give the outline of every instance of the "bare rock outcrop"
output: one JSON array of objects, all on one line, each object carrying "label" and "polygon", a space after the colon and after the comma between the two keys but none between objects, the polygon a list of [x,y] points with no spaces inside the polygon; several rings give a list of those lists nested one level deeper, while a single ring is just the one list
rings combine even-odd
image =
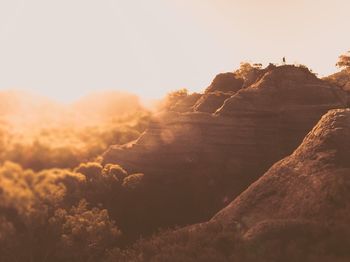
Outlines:
[{"label": "bare rock outcrop", "polygon": [[[265,261],[346,261],[350,258],[348,239],[350,235],[350,226],[348,222],[350,215],[350,109],[330,110],[305,138],[302,144],[289,156],[273,165],[266,173],[206,224],[192,226],[192,230],[202,230],[212,224],[220,224],[227,230],[240,235],[247,250],[253,248],[256,252],[248,262],[258,258]],[[237,231],[238,225],[241,230]]]},{"label": "bare rock outcrop", "polygon": [[230,72],[226,72],[228,73],[222,73],[217,75],[214,79],[211,84],[205,91],[205,93],[209,93],[218,91],[227,93],[228,92],[232,92],[234,93],[241,89],[245,81],[234,73]]},{"label": "bare rock outcrop", "polygon": [[324,80],[329,81],[329,82],[339,86],[345,90],[345,91],[350,92],[350,68],[346,68],[341,71],[331,75],[324,78]]},{"label": "bare rock outcrop", "polygon": [[229,221],[233,219],[242,221],[246,226],[250,228],[267,219],[301,219],[331,223],[347,223],[350,215],[350,175],[350,109],[339,109],[328,112],[306,137],[301,145],[289,156],[272,166],[267,173],[254,183],[228,206],[216,215],[212,220]]},{"label": "bare rock outcrop", "polygon": [[[273,165],[264,175],[209,221],[185,227],[161,234],[142,243],[140,249],[133,250],[134,257],[141,257],[146,254],[146,261],[156,261],[160,258],[174,257],[173,250],[181,250],[181,255],[175,257],[184,261],[208,261],[208,256],[210,261],[275,262],[344,262],[350,260],[350,246],[349,242],[350,232],[349,218],[350,214],[350,109],[330,110],[305,138],[301,145],[289,156]],[[155,252],[147,252],[151,246]]]},{"label": "bare rock outcrop", "polygon": [[205,91],[203,94],[196,93],[184,95],[184,96],[179,98],[174,104],[167,106],[165,111],[171,111],[183,113],[196,111],[198,112],[213,113],[222,106],[225,100],[240,90],[244,84],[244,80],[236,75],[235,73],[228,72],[226,73],[218,74],[214,79],[209,87]]},{"label": "bare rock outcrop", "polygon": [[198,112],[187,113],[167,112],[156,116],[148,129],[136,142],[122,146],[112,146],[103,156],[103,163],[118,163],[132,173],[141,172],[145,174],[145,180],[162,186],[152,191],[157,196],[157,190],[162,190],[159,194],[167,214],[160,218],[166,225],[191,223],[207,219],[237,196],[262,175],[272,164],[293,152],[302,141],[305,136],[328,110],[346,107],[346,96],[343,90],[319,79],[304,68],[292,66],[271,67],[255,84],[240,90],[225,101],[219,110],[214,114]]},{"label": "bare rock outcrop", "polygon": [[214,113],[223,105],[225,100],[232,96],[232,94],[230,93],[225,93],[216,91],[216,92],[207,93],[203,94],[201,98],[198,100],[194,106],[194,111],[201,112],[210,113]]},{"label": "bare rock outcrop", "polygon": [[190,94],[180,99],[173,105],[168,108],[168,111],[173,111],[182,113],[189,112],[193,111],[193,107],[202,96],[202,94],[196,93],[192,93],[194,94]]}]

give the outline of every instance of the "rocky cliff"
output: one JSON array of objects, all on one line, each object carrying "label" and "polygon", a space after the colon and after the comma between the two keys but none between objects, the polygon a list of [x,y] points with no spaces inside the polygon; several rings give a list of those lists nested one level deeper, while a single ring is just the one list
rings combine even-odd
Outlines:
[{"label": "rocky cliff", "polygon": [[350,196],[350,109],[329,111],[305,138],[303,142],[291,155],[272,166],[267,173],[254,183],[228,206],[216,215],[212,220],[224,222],[234,220],[241,221],[246,227],[250,228],[267,219],[302,219],[332,223],[347,223],[350,213],[350,206],[349,202]]},{"label": "rocky cliff", "polygon": [[262,261],[346,261],[350,258],[348,240],[350,233],[350,227],[348,222],[350,214],[350,176],[350,109],[333,110],[323,116],[321,120],[306,137],[301,145],[289,156],[272,166],[267,173],[254,183],[230,204],[211,219],[210,223],[192,228],[202,230],[210,225],[219,223],[227,230],[240,235],[248,248],[253,248],[258,252],[252,255],[253,259],[257,254]]},{"label": "rocky cliff", "polygon": [[[304,137],[327,111],[334,108],[345,108],[347,102],[346,95],[342,89],[318,78],[305,68],[287,65],[278,67],[269,67],[252,85],[234,91],[219,103],[208,102],[208,110],[198,110],[210,113],[196,112],[165,112],[155,117],[148,130],[135,142],[124,146],[112,146],[103,156],[103,163],[118,163],[132,173],[141,172],[145,174],[145,179],[160,186],[152,192],[164,200],[163,209],[175,212],[161,218],[165,225],[188,223],[204,220],[212,215],[247,188],[253,182],[259,178],[272,164],[293,152],[302,141]],[[195,101],[206,102],[205,95]],[[216,85],[216,91],[221,91]],[[217,109],[213,109],[213,103]],[[181,214],[181,218],[175,214]]]},{"label": "rocky cliff", "polygon": [[348,222],[350,214],[350,109],[330,110],[319,122],[305,138],[302,143],[291,155],[276,163],[259,179],[208,222],[197,224],[179,229],[162,233],[148,240],[142,241],[132,251],[128,250],[130,260],[141,257],[146,261],[219,261],[266,262],[344,262],[350,260],[350,226]]},{"label": "rocky cliff", "polygon": [[333,84],[337,85],[343,89],[348,92],[350,92],[350,68],[346,68],[341,71],[326,77],[323,79]]}]

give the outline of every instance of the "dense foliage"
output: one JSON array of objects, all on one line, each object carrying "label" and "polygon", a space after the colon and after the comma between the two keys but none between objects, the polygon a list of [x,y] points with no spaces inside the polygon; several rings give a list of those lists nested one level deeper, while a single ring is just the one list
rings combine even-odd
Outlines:
[{"label": "dense foliage", "polygon": [[350,68],[350,51],[347,52],[347,53],[340,56],[339,55],[339,59],[336,65],[337,66],[341,68]]},{"label": "dense foliage", "polygon": [[[37,96],[15,92],[2,92],[0,97],[3,102],[0,109],[0,261],[96,261],[104,257],[106,251],[123,243],[123,235],[116,219],[127,202],[123,203],[122,198],[134,190],[142,181],[143,174],[129,174],[118,165],[107,165],[103,167],[97,162],[101,154],[112,144],[123,144],[138,138],[147,126],[151,114],[142,107],[134,96],[118,93],[96,94],[92,97],[84,98],[72,105],[61,105]],[[114,208],[117,201],[118,208]]]}]

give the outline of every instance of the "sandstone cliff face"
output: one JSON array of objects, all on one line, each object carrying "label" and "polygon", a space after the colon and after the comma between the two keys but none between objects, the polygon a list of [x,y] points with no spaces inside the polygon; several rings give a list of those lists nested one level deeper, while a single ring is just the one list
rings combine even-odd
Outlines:
[{"label": "sandstone cliff face", "polygon": [[218,91],[223,92],[231,92],[235,93],[241,89],[244,83],[244,80],[236,75],[236,74],[229,72],[225,73],[223,73],[216,76],[209,87],[205,90],[205,93],[209,93]]},{"label": "sandstone cliff face", "polygon": [[202,223],[163,233],[141,243],[137,248],[128,254],[133,254],[131,258],[142,257],[144,261],[230,261],[253,262],[344,262],[350,260],[350,227],[349,223],[350,211],[350,109],[337,109],[328,112],[305,138],[300,146],[289,156],[278,162],[258,180],[208,222]]},{"label": "sandstone cliff face", "polygon": [[301,143],[303,138],[329,109],[346,107],[346,98],[344,91],[317,78],[306,69],[292,66],[272,67],[259,80],[249,87],[240,90],[224,101],[215,114],[197,112],[187,113],[167,112],[156,116],[149,128],[136,142],[122,146],[112,146],[103,156],[103,163],[118,163],[132,173],[143,172],[146,179],[161,186],[164,210],[173,210],[176,204],[176,212],[181,213],[182,218],[166,216],[162,218],[165,225],[196,222],[207,219],[244,190],[264,173],[272,164],[291,153]]},{"label": "sandstone cliff face", "polygon": [[190,231],[205,230],[208,226],[220,224],[227,232],[231,232],[241,239],[242,243],[246,250],[254,250],[254,254],[248,254],[242,261],[293,261],[348,261],[350,256],[348,239],[350,234],[350,227],[349,223],[350,211],[350,109],[330,110],[306,137],[301,145],[289,156],[275,164],[260,178],[225,208],[212,218],[209,223],[192,226]]},{"label": "sandstone cliff face", "polygon": [[350,68],[346,68],[348,69],[343,69],[343,70],[337,73],[336,73],[324,78],[324,80],[328,81],[334,84],[339,86],[345,90],[345,91],[350,92]]},{"label": "sandstone cliff face", "polygon": [[242,88],[245,81],[244,79],[239,77],[235,73],[227,72],[228,73],[223,73],[216,76],[210,85],[203,94],[195,93],[185,96],[180,99],[175,103],[170,105],[165,108],[165,111],[172,111],[182,113],[195,111],[196,112],[214,113],[217,109],[221,107],[225,100],[233,95],[238,92]]},{"label": "sandstone cliff face", "polygon": [[180,99],[174,104],[167,107],[165,111],[172,111],[181,113],[197,111],[196,112],[214,113],[217,109],[221,107],[225,100],[233,95],[243,88],[244,80],[233,73],[227,72],[228,73],[223,73],[216,76],[210,85],[203,94],[194,93],[186,96]]},{"label": "sandstone cliff face", "polygon": [[225,100],[229,98],[234,94],[230,93],[226,93],[222,92],[215,91],[217,92],[212,92],[203,94],[193,107],[194,111],[200,112],[211,113],[215,113],[223,104]]},{"label": "sandstone cliff face", "polygon": [[228,206],[217,214],[212,220],[225,222],[235,220],[240,221],[250,228],[267,219],[302,219],[329,223],[333,222],[346,224],[350,215],[350,170],[350,108],[341,110],[332,110],[322,117],[320,121],[306,137],[301,145],[289,156],[272,166],[267,173],[254,183]]},{"label": "sandstone cliff face", "polygon": [[180,112],[180,113],[189,112],[193,111],[193,108],[196,103],[202,96],[202,95],[197,93],[193,93],[181,99],[173,105],[167,110],[171,111]]}]

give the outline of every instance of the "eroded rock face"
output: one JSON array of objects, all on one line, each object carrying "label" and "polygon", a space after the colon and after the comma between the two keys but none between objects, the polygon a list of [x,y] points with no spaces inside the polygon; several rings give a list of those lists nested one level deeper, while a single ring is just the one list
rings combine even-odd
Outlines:
[{"label": "eroded rock face", "polygon": [[211,84],[205,91],[205,93],[209,93],[218,91],[227,93],[228,92],[232,92],[234,93],[241,89],[244,83],[243,79],[238,77],[236,74],[229,72],[225,73],[223,73],[216,76]]},{"label": "eroded rock face", "polygon": [[214,261],[271,262],[278,262],[282,261],[291,262],[340,262],[349,261],[350,257],[349,243],[350,231],[349,219],[350,215],[350,109],[330,110],[319,122],[306,137],[298,148],[289,156],[278,162],[258,180],[208,222],[193,225],[159,235],[144,244],[143,251],[136,250],[137,257],[141,257],[149,247],[156,246],[155,251],[147,259],[151,261],[166,257],[174,257],[173,250],[182,250],[180,260],[197,261],[207,261],[207,257],[203,258],[200,254],[205,254]]},{"label": "eroded rock face", "polygon": [[210,92],[212,93],[207,93],[203,94],[201,98],[198,100],[194,106],[194,111],[201,112],[210,113],[214,113],[223,105],[225,100],[232,96],[232,94],[230,93],[216,92]]},{"label": "eroded rock face", "polygon": [[339,86],[345,90],[345,91],[350,92],[350,68],[346,68],[341,71],[324,78],[324,80],[328,81],[334,84]]},{"label": "eroded rock face", "polygon": [[234,220],[241,221],[250,229],[264,220],[273,219],[299,219],[323,222],[346,223],[350,216],[350,129],[350,108],[341,110],[333,110],[326,114],[306,137],[301,145],[295,150],[293,154],[272,166],[266,174],[253,184],[227,207],[217,214],[212,220],[225,222]]},{"label": "eroded rock face", "polygon": [[[289,156],[275,164],[260,178],[230,204],[211,219],[209,223],[220,224],[225,228],[239,234],[247,249],[253,248],[261,253],[256,255],[261,259],[269,259],[269,261],[313,261],[348,261],[350,256],[348,243],[345,239],[349,239],[350,231],[349,219],[350,213],[350,109],[339,109],[328,112],[306,137],[301,145]],[[193,226],[194,229],[209,226],[206,224]],[[237,225],[243,230],[237,233]],[[289,256],[296,256],[300,258],[294,260]]]},{"label": "eroded rock face", "polygon": [[248,88],[240,90],[237,94],[228,99],[218,113],[218,115],[225,116],[235,115],[245,113],[256,113],[257,110],[262,113],[274,111],[277,113],[284,112],[295,109],[295,110],[315,107],[322,108],[322,106],[326,107],[332,104],[345,103],[343,91],[337,88],[311,74],[308,69],[292,66],[281,66],[267,72],[263,77]]},{"label": "eroded rock face", "polygon": [[[161,217],[165,225],[190,223],[205,220],[219,210],[261,176],[272,164],[293,152],[302,141],[305,136],[329,109],[346,107],[346,97],[343,90],[317,78],[306,69],[292,66],[273,67],[255,83],[249,87],[241,90],[226,100],[220,109],[214,114],[196,112],[188,113],[167,112],[157,116],[146,132],[134,143],[123,146],[112,146],[103,156],[103,163],[118,163],[132,173],[142,172],[153,183],[161,185],[162,191],[159,195],[162,200],[164,212],[175,209],[172,205],[176,205],[175,213],[168,212],[169,216]],[[181,216],[176,216],[176,212]],[[154,194],[158,193],[155,189]]]},{"label": "eroded rock face", "polygon": [[170,111],[181,112],[179,113],[189,112],[193,111],[193,108],[196,103],[202,96],[202,94],[194,93],[193,93],[179,100],[175,105],[171,106],[168,110]]},{"label": "eroded rock face", "polygon": [[242,87],[244,83],[243,79],[238,77],[236,74],[228,72],[216,76],[209,87],[207,88],[203,94],[195,93],[187,95],[180,99],[174,104],[166,108],[166,111],[171,111],[183,113],[196,111],[197,112],[213,113],[222,106],[225,100],[239,91]]}]

